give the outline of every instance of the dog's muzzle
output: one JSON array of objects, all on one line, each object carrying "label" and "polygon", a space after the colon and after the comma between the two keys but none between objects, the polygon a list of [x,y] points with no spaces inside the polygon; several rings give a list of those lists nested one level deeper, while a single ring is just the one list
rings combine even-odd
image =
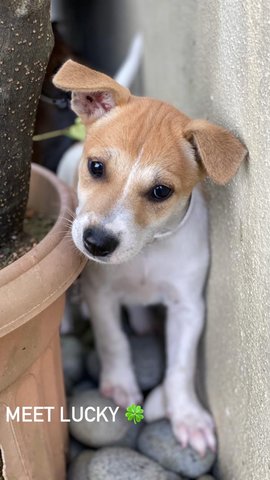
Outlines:
[{"label": "dog's muzzle", "polygon": [[114,236],[110,233],[109,233],[104,229],[97,227],[93,227],[85,230],[83,234],[83,242],[86,249],[92,256],[97,257],[104,257],[109,255],[114,252],[119,244],[119,240]]}]

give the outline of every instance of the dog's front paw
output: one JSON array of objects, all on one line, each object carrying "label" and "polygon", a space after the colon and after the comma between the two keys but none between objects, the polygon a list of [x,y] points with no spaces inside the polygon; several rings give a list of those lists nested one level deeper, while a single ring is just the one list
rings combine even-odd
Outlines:
[{"label": "dog's front paw", "polygon": [[184,448],[188,445],[188,444],[202,456],[204,456],[208,448],[215,452],[216,448],[215,426],[212,418],[208,412],[202,408],[202,406],[198,403],[191,403],[189,404],[179,405],[177,409],[173,411],[172,410],[168,411],[168,415],[171,421],[173,431],[175,436]]},{"label": "dog's front paw", "polygon": [[133,403],[137,404],[142,402],[143,397],[135,380],[131,379],[120,378],[113,378],[107,377],[101,380],[100,391],[103,396],[113,399],[116,404],[117,405],[123,408],[126,408]]}]

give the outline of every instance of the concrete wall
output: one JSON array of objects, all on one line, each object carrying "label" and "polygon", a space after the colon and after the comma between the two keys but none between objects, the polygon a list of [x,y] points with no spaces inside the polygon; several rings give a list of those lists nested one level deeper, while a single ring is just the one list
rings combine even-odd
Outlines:
[{"label": "concrete wall", "polygon": [[208,402],[217,422],[219,438],[219,476],[225,480],[265,480],[270,478],[269,452],[270,438],[270,307],[269,285],[270,281],[270,140],[270,3],[266,0],[148,0],[136,0],[137,14],[145,34],[146,45],[144,71],[146,93],[159,98],[168,100],[194,117],[204,117],[221,124],[235,131],[247,144],[250,154],[250,161],[242,167],[236,178],[225,188],[209,185],[211,226],[212,264],[208,290],[208,312],[203,359]]}]

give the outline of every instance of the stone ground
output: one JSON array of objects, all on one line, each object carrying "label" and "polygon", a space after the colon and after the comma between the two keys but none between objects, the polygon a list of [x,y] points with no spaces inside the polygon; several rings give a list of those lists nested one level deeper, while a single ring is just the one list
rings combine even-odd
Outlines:
[{"label": "stone ground", "polygon": [[[211,473],[215,457],[209,450],[203,459],[189,447],[184,449],[175,440],[168,420],[164,419],[148,424],[144,421],[137,424],[128,422],[124,410],[117,411],[115,423],[103,421],[90,423],[85,420],[78,422],[70,420],[70,446],[68,464],[68,480],[186,480],[190,479],[207,480],[215,480]],[[64,374],[70,417],[74,411],[77,416],[89,406],[116,407],[112,401],[102,397],[98,391],[100,365],[89,323],[78,310],[79,299],[75,288],[70,296],[68,316],[69,320],[64,323],[65,334],[61,336]],[[165,367],[165,356],[162,329],[158,332],[139,336],[133,332],[124,314],[123,326],[129,339],[138,382],[145,396],[162,381]]]}]

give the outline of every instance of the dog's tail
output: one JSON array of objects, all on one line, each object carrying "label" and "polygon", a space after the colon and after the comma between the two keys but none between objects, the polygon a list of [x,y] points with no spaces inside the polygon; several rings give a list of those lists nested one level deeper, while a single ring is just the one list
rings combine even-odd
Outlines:
[{"label": "dog's tail", "polygon": [[144,405],[144,415],[147,422],[151,422],[154,421],[159,420],[167,416],[166,407],[165,392],[164,385],[162,384],[153,389],[150,393],[146,398]]},{"label": "dog's tail", "polygon": [[129,50],[126,58],[115,75],[114,78],[118,83],[127,88],[130,88],[139,70],[141,64],[143,51],[143,38],[141,33],[137,33],[133,39]]}]

